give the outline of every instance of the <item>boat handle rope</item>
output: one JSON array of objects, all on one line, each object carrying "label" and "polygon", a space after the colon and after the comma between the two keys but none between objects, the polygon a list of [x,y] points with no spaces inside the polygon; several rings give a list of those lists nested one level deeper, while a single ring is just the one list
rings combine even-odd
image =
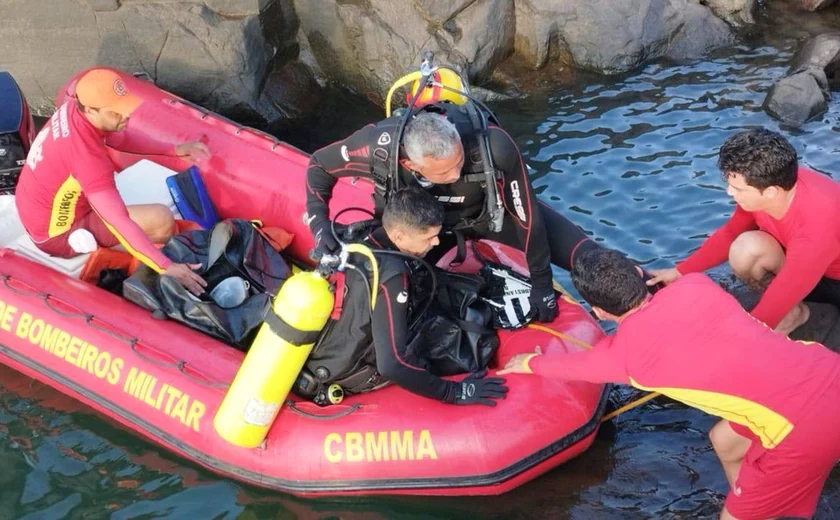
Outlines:
[{"label": "boat handle rope", "polygon": [[20,295],[31,296],[35,296],[41,297],[45,294],[32,288],[32,291],[28,291],[16,288],[12,286],[9,282],[12,278],[10,275],[2,275],[2,279],[5,286],[10,290],[15,293]]},{"label": "boat handle rope", "polygon": [[[601,418],[601,423],[608,421],[623,413],[639,406],[653,399],[662,395],[660,392],[650,392],[642,397],[634,400],[607,414]],[[593,349],[592,345],[577,339],[561,332],[548,327],[532,323],[526,326],[528,328],[544,332],[554,336],[560,339],[582,347],[588,350]]]},{"label": "boat handle rope", "polygon": [[[86,324],[91,327],[107,334],[122,342],[128,343],[133,353],[145,361],[160,367],[175,368],[187,377],[203,385],[213,387],[229,387],[228,383],[213,381],[205,377],[196,377],[186,372],[184,368],[188,362],[180,360],[156,348],[141,342],[137,337],[132,338],[122,335],[117,332],[99,324],[97,322],[107,323],[94,315],[83,312],[76,307],[48,293],[41,292],[27,283],[20,280],[15,281],[26,286],[29,290],[14,287],[10,282],[14,278],[7,274],[0,274],[3,283],[10,291],[23,296],[37,297],[43,300],[47,308],[60,315],[75,318],[83,318]],[[172,361],[157,360],[140,352],[138,346],[148,349],[169,357]],[[79,312],[70,312],[58,309],[49,299],[54,300],[77,310]],[[191,367],[191,371],[198,374],[197,370]]]},{"label": "boat handle rope", "polygon": [[[88,315],[84,313],[79,309],[72,305],[62,301],[49,294],[43,294],[41,297],[45,305],[54,312],[58,314],[66,317],[75,318],[82,317],[87,320]],[[77,312],[61,310],[58,308],[49,300],[55,299],[65,305],[74,309]]]},{"label": "boat handle rope", "polygon": [[195,368],[189,367],[190,371],[194,372],[197,376],[192,375],[187,372],[188,363],[184,360],[180,360],[177,365],[178,370],[186,377],[192,380],[210,387],[221,388],[229,388],[230,384],[221,382],[213,381],[211,379]]},{"label": "boat handle rope", "polygon": [[296,403],[293,401],[285,401],[288,408],[301,416],[317,420],[332,420],[347,416],[361,408],[361,404],[357,403],[342,411],[329,415],[319,415],[304,411],[297,407]]},{"label": "boat handle rope", "polygon": [[271,150],[273,151],[280,145],[290,148],[305,154],[306,152],[286,142],[280,140],[276,137],[268,133],[258,129],[240,124],[222,115],[209,111],[203,107],[182,98],[174,98],[167,100],[170,105],[180,104],[195,110],[202,114],[200,119],[205,120],[209,117],[212,117],[222,121],[236,128],[235,135],[239,135],[244,131],[254,134],[265,139],[271,143]]},{"label": "boat handle rope", "polygon": [[[173,361],[166,361],[158,359],[155,359],[140,352],[137,346],[141,344],[139,338],[131,338],[129,342],[131,350],[139,357],[144,360],[157,366],[164,367],[177,367],[177,360]],[[142,343],[142,347],[151,350],[158,351]]]}]

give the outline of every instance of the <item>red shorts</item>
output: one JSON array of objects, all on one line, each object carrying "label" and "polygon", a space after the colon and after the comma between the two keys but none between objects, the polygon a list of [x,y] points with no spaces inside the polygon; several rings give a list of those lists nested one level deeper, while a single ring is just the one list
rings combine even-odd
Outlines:
[{"label": "red shorts", "polygon": [[70,245],[68,241],[71,233],[79,229],[84,229],[89,231],[94,237],[98,245],[106,248],[118,245],[119,241],[107,227],[100,217],[93,211],[90,211],[83,216],[75,220],[70,229],[66,232],[36,245],[40,250],[53,256],[64,258],[70,258],[80,255]]},{"label": "red shorts", "polygon": [[744,459],[734,489],[727,495],[725,506],[730,513],[740,520],[761,519],[780,517],[811,517],[814,513],[825,482],[834,466],[840,459],[840,415],[836,411],[836,404],[840,398],[840,383],[818,400],[826,405],[813,407],[809,415],[799,420],[792,431],[776,448],[769,450],[763,447],[759,438],[746,427],[730,422],[730,426],[736,433],[752,440]]}]

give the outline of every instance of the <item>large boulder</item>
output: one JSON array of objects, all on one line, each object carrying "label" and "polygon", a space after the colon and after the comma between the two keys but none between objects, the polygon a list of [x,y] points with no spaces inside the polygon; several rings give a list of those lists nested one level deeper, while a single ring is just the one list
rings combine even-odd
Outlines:
[{"label": "large boulder", "polygon": [[[252,123],[272,121],[284,117],[284,112],[262,94],[263,86],[280,50],[291,60],[296,50],[297,21],[290,0],[53,0],[47,2],[33,2],[29,0],[7,0],[4,5],[4,23],[0,28],[0,37],[15,44],[5,47],[4,64],[20,82],[27,98],[39,113],[49,113],[60,86],[81,69],[96,65],[112,66],[133,73],[144,73],[163,88],[209,108]],[[264,31],[263,22],[270,22],[273,31]]]},{"label": "large boulder", "polygon": [[807,40],[795,54],[791,61],[789,69],[789,73],[794,73],[805,69],[812,68],[821,69],[826,72],[826,76],[833,76],[836,71],[840,66],[840,33],[836,32],[831,32],[818,35]]},{"label": "large boulder", "polygon": [[837,82],[836,72],[840,66],[840,33],[832,32],[815,36],[806,41],[793,57],[786,76],[772,86],[764,102],[764,108],[772,116],[792,126],[799,126],[827,111],[827,102],[830,98],[829,82]]},{"label": "large boulder", "polygon": [[824,72],[820,69],[811,68],[791,75],[784,78],[772,86],[766,98],[763,106],[770,115],[789,125],[797,127],[825,112],[829,95],[827,91],[827,82]]},{"label": "large boulder", "polygon": [[707,6],[718,16],[733,26],[738,27],[754,23],[754,13],[756,0],[700,0],[702,4]]},{"label": "large boulder", "polygon": [[591,0],[583,3],[578,0],[516,0],[516,51],[536,68],[558,59],[579,67],[607,74],[627,72],[648,60],[666,55],[674,42],[680,42],[681,34],[684,39],[677,53],[681,58],[696,57],[710,49],[731,42],[731,35],[705,7],[687,0]]},{"label": "large boulder", "polygon": [[734,42],[734,36],[730,28],[723,20],[719,18],[707,7],[696,3],[689,3],[683,13],[684,24],[672,41],[666,55],[669,58],[676,60],[692,60],[704,55],[711,50]]},{"label": "large boulder", "polygon": [[242,117],[251,111],[257,112],[254,102],[259,98],[261,84],[268,73],[268,66],[275,52],[263,37],[258,12],[236,17],[223,16],[202,3],[175,3],[153,4],[137,1],[127,1],[117,11],[96,13],[97,27],[104,35],[95,59],[96,63],[112,66],[128,71],[141,71],[147,73],[160,87],[187,98],[209,108]]},{"label": "large boulder", "polygon": [[329,77],[374,100],[381,101],[394,81],[419,64],[419,57],[424,50],[434,51],[437,63],[453,65],[466,71],[473,80],[487,78],[496,66],[512,52],[515,26],[513,0],[415,0],[411,2],[396,2],[392,0],[295,0],[295,8],[308,44],[320,67]]}]

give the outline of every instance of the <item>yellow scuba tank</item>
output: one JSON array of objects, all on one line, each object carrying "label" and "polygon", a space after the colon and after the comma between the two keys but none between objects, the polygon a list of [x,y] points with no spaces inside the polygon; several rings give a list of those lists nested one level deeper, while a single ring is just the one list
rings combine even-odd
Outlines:
[{"label": "yellow scuba tank", "polygon": [[287,280],[282,286],[238,372],[214,418],[215,431],[224,439],[237,446],[249,448],[257,447],[262,443],[300,372],[320,332],[326,324],[333,309],[334,299],[329,282],[316,272],[299,272]]}]

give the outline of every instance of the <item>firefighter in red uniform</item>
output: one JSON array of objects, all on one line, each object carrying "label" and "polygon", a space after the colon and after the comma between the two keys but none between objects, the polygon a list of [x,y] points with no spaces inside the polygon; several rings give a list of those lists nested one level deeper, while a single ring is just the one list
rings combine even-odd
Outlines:
[{"label": "firefighter in red uniform", "polygon": [[597,250],[577,255],[571,275],[573,283],[600,319],[618,321],[618,330],[588,351],[565,355],[536,352],[514,356],[499,374],[526,373],[545,377],[601,383],[614,382],[660,393],[723,419],[709,433],[730,485],[721,519],[765,519],[783,516],[809,517],[814,513],[823,485],[840,456],[840,356],[820,344],[796,342],[778,334],[745,312],[735,300],[704,274],[688,274],[650,297],[639,269],[617,251]]}]

